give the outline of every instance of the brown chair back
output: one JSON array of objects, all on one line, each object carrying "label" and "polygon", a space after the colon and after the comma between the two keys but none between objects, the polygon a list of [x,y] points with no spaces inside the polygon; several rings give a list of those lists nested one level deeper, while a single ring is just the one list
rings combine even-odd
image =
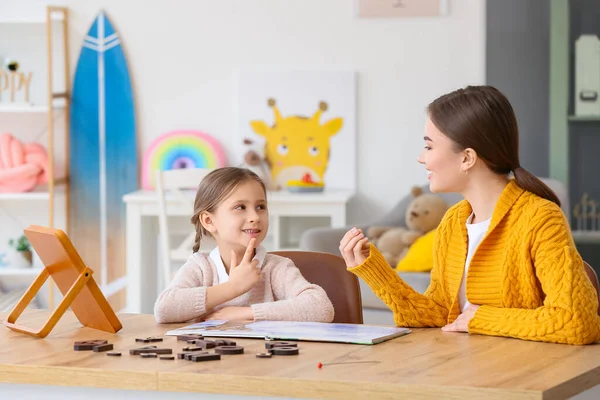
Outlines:
[{"label": "brown chair back", "polygon": [[338,323],[348,323],[363,324],[362,307],[362,303],[358,278],[347,270],[344,260],[340,257],[332,254],[326,253],[299,251],[279,251],[271,253],[273,254],[291,259],[302,274],[306,280],[323,288],[334,306],[335,314],[333,322]]},{"label": "brown chair back", "polygon": [[[584,261],[584,265],[585,271],[587,274],[593,285],[596,290],[598,296],[599,302],[600,300],[600,286],[597,274],[594,270],[588,263]],[[598,311],[598,315],[600,315],[600,305],[599,303]]]}]

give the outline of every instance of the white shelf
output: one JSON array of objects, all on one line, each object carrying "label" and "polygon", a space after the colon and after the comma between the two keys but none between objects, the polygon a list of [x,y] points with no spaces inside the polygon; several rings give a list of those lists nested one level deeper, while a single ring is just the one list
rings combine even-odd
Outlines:
[{"label": "white shelf", "polygon": [[[46,113],[50,111],[50,107],[46,105],[38,105],[16,104],[4,104],[0,103],[0,113]],[[53,106],[53,109],[64,109],[65,105],[64,101],[60,102],[57,101]]]},{"label": "white shelf", "polygon": [[[15,193],[0,193],[0,201],[16,201],[14,200],[23,201],[48,201],[50,197],[46,184],[31,192]],[[55,196],[58,196],[65,193],[65,185],[60,185],[55,182],[55,186],[54,190]]]},{"label": "white shelf", "polygon": [[48,106],[18,106],[4,105],[0,105],[0,113],[46,113],[50,110]]},{"label": "white shelf", "polygon": [[576,230],[572,232],[573,238],[576,243],[587,244],[591,244],[600,243],[600,231],[580,231]]},{"label": "white shelf", "polygon": [[16,268],[4,267],[0,267],[0,277],[13,276],[31,276],[29,277],[37,276],[41,272],[41,268]]},{"label": "white shelf", "polygon": [[[45,16],[40,16],[38,17],[26,17],[28,18],[6,17],[7,18],[0,17],[0,23],[3,24],[45,24],[46,20]],[[59,12],[53,12],[51,15],[51,21],[64,21],[63,14]]]},{"label": "white shelf", "polygon": [[592,121],[600,121],[600,115],[591,115],[587,116],[573,115],[569,115],[568,120],[571,121],[587,122]]},{"label": "white shelf", "polygon": [[0,201],[5,200],[19,200],[30,201],[49,200],[49,192],[25,192],[23,193],[0,193]]}]

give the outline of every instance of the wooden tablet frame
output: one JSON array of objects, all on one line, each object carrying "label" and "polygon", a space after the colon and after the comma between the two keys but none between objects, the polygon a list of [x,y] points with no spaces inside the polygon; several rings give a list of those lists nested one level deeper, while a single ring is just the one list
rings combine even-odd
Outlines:
[{"label": "wooden tablet frame", "polygon": [[[9,328],[15,331],[40,338],[46,337],[54,327],[65,312],[70,307],[77,318],[84,326],[112,333],[116,333],[121,329],[122,325],[92,276],[93,272],[90,268],[86,266],[66,234],[60,229],[31,225],[24,232],[26,236],[45,266],[11,312],[4,324]],[[16,321],[49,277],[53,279],[63,295],[63,299],[42,327],[37,331],[15,323]]]}]

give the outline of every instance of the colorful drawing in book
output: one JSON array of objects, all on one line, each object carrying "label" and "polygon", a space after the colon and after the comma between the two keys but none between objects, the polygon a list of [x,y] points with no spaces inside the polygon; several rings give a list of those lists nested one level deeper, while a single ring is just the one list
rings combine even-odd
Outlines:
[{"label": "colorful drawing in book", "polygon": [[265,138],[266,158],[271,171],[271,180],[277,188],[286,188],[290,181],[299,182],[297,181],[309,182],[313,185],[325,186],[324,179],[330,157],[330,138],[339,132],[343,124],[343,118],[338,117],[321,124],[320,117],[327,109],[327,103],[321,102],[317,110],[312,117],[295,115],[283,117],[277,107],[275,99],[269,99],[268,104],[274,111],[274,123],[271,127],[263,121],[251,121],[250,125],[257,134]]},{"label": "colorful drawing in book", "polygon": [[221,146],[217,140],[208,134],[199,131],[189,130],[182,130],[164,134],[155,139],[144,154],[142,177],[142,187],[145,189],[154,189],[155,184],[156,170],[164,171],[173,169],[196,168],[213,169],[226,166],[226,159],[225,154]]}]

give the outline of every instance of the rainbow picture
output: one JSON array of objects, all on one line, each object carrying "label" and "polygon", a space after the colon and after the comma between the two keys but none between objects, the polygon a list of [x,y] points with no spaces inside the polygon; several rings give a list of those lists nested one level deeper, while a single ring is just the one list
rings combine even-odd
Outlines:
[{"label": "rainbow picture", "polygon": [[215,138],[203,132],[191,130],[177,131],[164,134],[155,139],[144,154],[142,174],[142,189],[155,189],[155,176],[157,170],[166,170],[188,168],[200,168],[213,169],[222,167],[226,165],[226,159],[225,154],[221,146]]}]

